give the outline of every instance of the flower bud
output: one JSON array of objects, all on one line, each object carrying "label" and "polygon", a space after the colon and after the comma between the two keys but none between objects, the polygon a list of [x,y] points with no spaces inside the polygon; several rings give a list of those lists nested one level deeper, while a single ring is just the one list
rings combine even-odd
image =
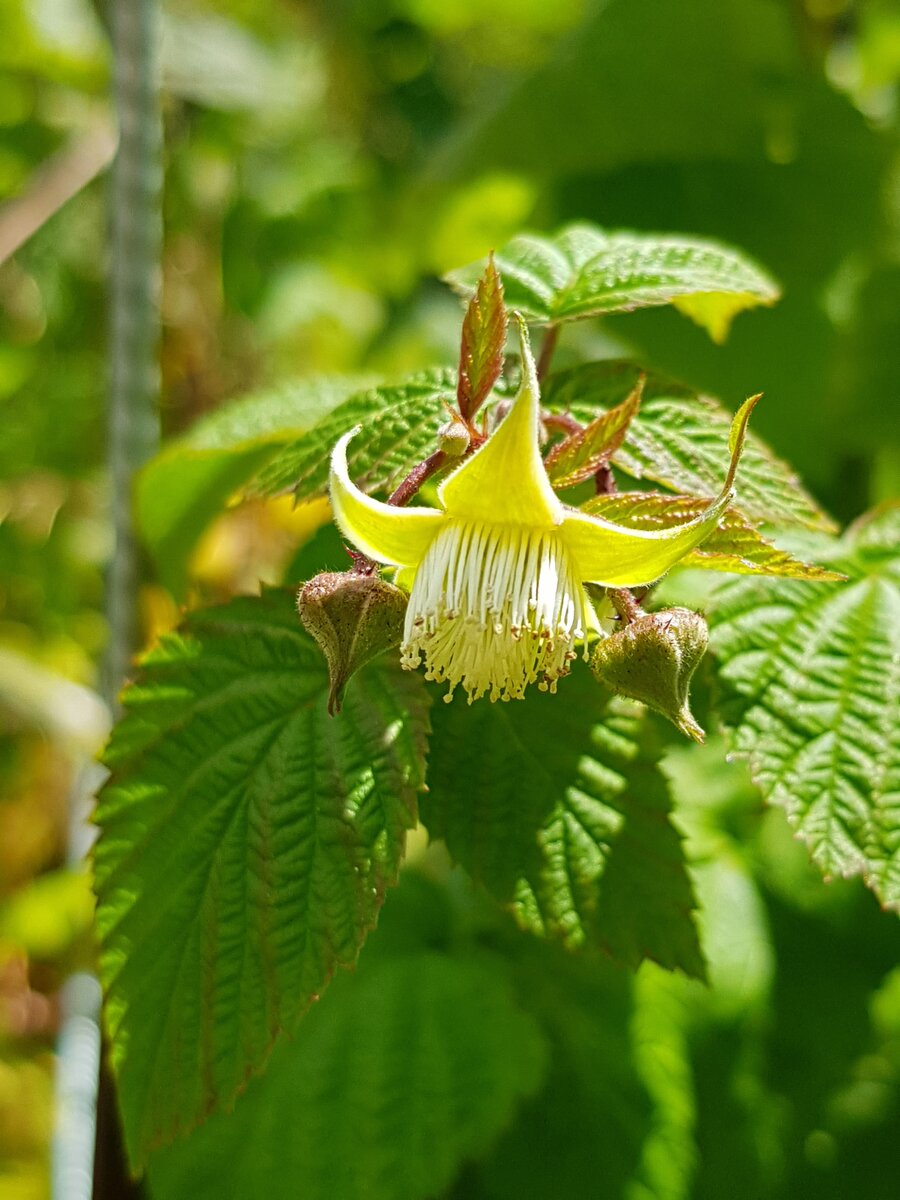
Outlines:
[{"label": "flower bud", "polygon": [[439,448],[449,457],[460,457],[465,454],[469,447],[470,441],[470,435],[466,426],[461,420],[453,419],[442,426],[438,432],[438,440]]},{"label": "flower bud", "polygon": [[332,716],[340,711],[345,686],[354,673],[379,653],[401,643],[407,599],[406,593],[375,575],[351,571],[343,573],[322,573],[305,583],[298,593],[297,604],[301,622],[320,647],[327,661],[330,680],[328,711]]},{"label": "flower bud", "polygon": [[683,608],[673,608],[640,616],[615,633],[598,643],[591,658],[591,669],[596,678],[612,691],[636,699],[671,720],[681,732],[699,743],[705,741],[705,734],[689,710],[689,683],[708,645],[708,629],[703,616]]}]

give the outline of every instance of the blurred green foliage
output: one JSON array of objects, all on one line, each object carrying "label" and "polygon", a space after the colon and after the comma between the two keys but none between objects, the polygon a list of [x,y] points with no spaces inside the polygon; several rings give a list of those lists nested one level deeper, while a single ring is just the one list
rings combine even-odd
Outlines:
[{"label": "blurred green foliage", "polygon": [[[625,353],[736,405],[748,392],[766,391],[758,426],[842,523],[898,489],[900,451],[892,438],[900,405],[900,102],[900,18],[891,0],[605,0],[219,0],[167,0],[162,53],[166,142],[163,429],[179,434],[230,396],[325,372],[384,377],[453,361],[459,304],[435,277],[502,244],[524,225],[549,231],[568,219],[720,237],[751,252],[786,288],[779,306],[742,316],[723,349],[673,310],[650,311],[565,331],[559,361],[579,338],[598,356]],[[544,975],[558,967],[522,949],[516,986],[538,990],[556,1053],[548,1092],[561,1104],[551,1123],[537,1101],[454,1196],[519,1196],[513,1164],[533,1186],[533,1149],[567,1156],[570,1197],[893,1198],[900,1165],[895,1128],[900,1115],[900,935],[859,884],[821,884],[777,812],[764,813],[741,768],[722,765],[721,745],[700,756],[670,755],[680,821],[689,832],[714,987],[662,980],[645,967],[632,994],[598,967],[561,999]],[[5,0],[0,10],[0,249],[14,247],[0,267],[0,650],[0,894],[0,1198],[44,1197],[56,991],[63,973],[82,958],[85,894],[63,868],[68,803],[82,750],[48,707],[23,708],[15,675],[30,663],[66,686],[95,687],[104,634],[101,573],[110,545],[104,474],[106,180],[96,170],[110,118],[103,6],[86,0]],[[194,560],[195,589],[212,594],[280,574],[293,552],[305,573],[341,553],[315,526],[273,504],[250,506],[218,523]],[[147,635],[171,619],[171,599],[151,587],[143,597]],[[599,1153],[610,1128],[653,1130]],[[53,213],[54,188],[75,177],[82,185]],[[637,1049],[630,1059],[611,1034],[628,1026]],[[622,1084],[612,1118],[604,1074]],[[19,247],[16,232],[32,217],[38,227]],[[577,1117],[562,1102],[580,1096]]]}]

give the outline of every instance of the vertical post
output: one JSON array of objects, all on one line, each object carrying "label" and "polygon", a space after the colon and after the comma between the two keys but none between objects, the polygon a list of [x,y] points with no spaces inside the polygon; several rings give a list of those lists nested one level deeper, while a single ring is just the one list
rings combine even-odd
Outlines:
[{"label": "vertical post", "polygon": [[[109,14],[113,53],[113,85],[120,140],[111,176],[109,260],[109,348],[110,362],[107,452],[115,542],[106,585],[106,605],[109,637],[105,667],[105,693],[113,711],[137,643],[137,595],[140,567],[133,520],[134,475],[153,453],[159,441],[158,401],[162,230],[162,134],[157,63],[159,0],[110,0]],[[129,1178],[116,1102],[114,1080],[101,1061],[97,1101],[93,1200],[128,1200],[141,1194],[140,1186]]]},{"label": "vertical post", "polygon": [[[161,250],[162,137],[157,66],[158,0],[107,0],[113,56],[113,94],[119,137],[111,174],[109,232],[109,372],[107,456],[114,544],[106,582],[106,608],[109,634],[103,674],[103,694],[113,712],[137,642],[137,592],[140,570],[133,521],[133,484],[135,473],[155,450],[159,435],[158,417]],[[60,1114],[53,1146],[53,1200],[131,1200],[143,1191],[130,1177],[124,1153],[113,1082],[100,1054],[99,987],[92,977],[80,974],[67,983],[62,999],[57,1102]],[[84,860],[85,844],[84,795],[73,800],[73,826],[70,838],[70,861]]]},{"label": "vertical post", "polygon": [[112,171],[109,284],[110,288],[110,381],[108,419],[108,458],[115,543],[107,581],[107,614],[109,630],[105,685],[108,698],[113,701],[125,677],[135,647],[138,558],[134,535],[132,503],[134,474],[155,451],[159,435],[157,400],[159,389],[158,344],[162,229],[161,206],[162,174],[162,141],[157,64],[158,22],[157,0],[110,0],[110,19],[114,64],[114,96],[119,128],[119,145]]}]

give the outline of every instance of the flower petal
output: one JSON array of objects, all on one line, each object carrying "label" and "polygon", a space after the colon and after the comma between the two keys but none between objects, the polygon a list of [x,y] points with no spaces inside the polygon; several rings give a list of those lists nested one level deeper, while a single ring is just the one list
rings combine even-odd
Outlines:
[{"label": "flower petal", "polygon": [[650,531],[629,529],[597,517],[575,511],[566,514],[561,533],[564,541],[575,561],[580,579],[608,586],[635,586],[650,583],[658,579],[711,533],[731,499],[727,494],[708,508],[705,513],[689,522],[669,529]]},{"label": "flower petal", "polygon": [[330,491],[335,520],[341,531],[359,550],[379,562],[400,566],[413,566],[421,560],[443,522],[445,516],[438,510],[420,507],[408,508],[388,505],[372,498],[357,488],[349,476],[346,451],[348,443],[358,431],[359,426],[346,434],[338,441],[332,453],[330,479]]},{"label": "flower petal", "polygon": [[564,511],[549,482],[542,460],[539,444],[539,387],[525,323],[516,313],[522,348],[522,379],[520,388],[507,415],[485,444],[442,483],[438,491],[439,500],[450,516],[474,521],[508,525],[525,525],[535,528],[554,528],[562,522]]},{"label": "flower petal", "polygon": [[731,460],[722,492],[701,515],[683,524],[665,530],[645,531],[625,528],[595,516],[573,511],[566,513],[561,535],[576,562],[580,579],[608,586],[636,586],[654,582],[709,535],[734,497],[733,485],[751,411],[761,397],[755,396],[745,402],[734,418],[729,441]]}]

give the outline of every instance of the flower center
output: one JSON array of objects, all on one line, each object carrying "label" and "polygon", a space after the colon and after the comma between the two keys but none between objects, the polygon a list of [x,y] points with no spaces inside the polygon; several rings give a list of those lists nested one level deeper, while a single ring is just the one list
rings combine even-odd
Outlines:
[{"label": "flower center", "polygon": [[406,615],[402,659],[405,668],[416,669],[424,659],[427,679],[450,683],[449,702],[456,686],[462,684],[470,703],[488,693],[492,701],[522,698],[528,685],[539,680],[541,689],[555,691],[557,679],[568,673],[576,642],[585,638],[588,602],[569,555],[557,532],[449,519],[427,551],[417,571]]}]

